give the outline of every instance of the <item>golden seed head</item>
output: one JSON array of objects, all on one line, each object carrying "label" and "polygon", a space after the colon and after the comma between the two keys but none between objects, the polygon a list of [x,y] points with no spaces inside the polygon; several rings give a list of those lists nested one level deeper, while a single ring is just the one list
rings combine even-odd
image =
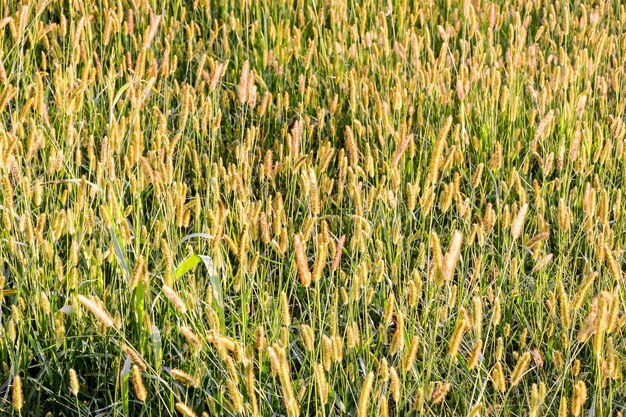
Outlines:
[{"label": "golden seed head", "polygon": [[312,352],[314,348],[314,334],[312,329],[309,325],[305,324],[303,324],[300,326],[302,338],[305,349],[309,352]]},{"label": "golden seed head", "polygon": [[447,383],[439,383],[437,387],[433,392],[431,398],[432,404],[437,405],[443,402],[446,397],[452,386],[453,385],[449,382],[445,382]]},{"label": "golden seed head", "polygon": [[131,372],[131,380],[133,387],[134,392],[138,400],[142,402],[145,402],[147,398],[147,391],[144,384],[141,374],[141,370],[137,365],[133,365]]},{"label": "golden seed head", "polygon": [[173,288],[165,284],[161,287],[163,292],[167,298],[178,311],[183,315],[187,313],[187,308],[184,302],[178,294]]},{"label": "golden seed head", "polygon": [[357,409],[356,414],[357,417],[367,417],[367,411],[369,406],[371,390],[373,385],[375,375],[371,371],[365,378],[362,384],[359,396]]},{"label": "golden seed head", "polygon": [[285,291],[281,291],[280,296],[280,307],[282,323],[283,326],[291,326],[291,317],[289,300],[287,295]]},{"label": "golden seed head", "polygon": [[192,386],[197,386],[197,379],[188,373],[182,370],[174,368],[173,368],[171,369],[170,370],[170,375],[179,382],[185,385]]},{"label": "golden seed head", "polygon": [[83,306],[96,316],[105,327],[113,327],[114,323],[113,319],[107,311],[93,299],[79,294],[78,299]]},{"label": "golden seed head", "polygon": [[71,393],[76,396],[79,393],[80,387],[77,374],[75,370],[72,367],[69,371],[69,384]]},{"label": "golden seed head", "polygon": [[571,412],[574,417],[580,416],[583,409],[584,402],[586,401],[587,393],[587,387],[583,380],[579,380],[575,385],[573,391],[571,406]]},{"label": "golden seed head", "polygon": [[500,392],[506,392],[506,380],[502,364],[499,360],[492,369],[491,372],[491,379],[495,389]]},{"label": "golden seed head", "polygon": [[177,402],[175,405],[176,410],[184,417],[197,417],[197,416],[193,410],[184,403],[182,402]]},{"label": "golden seed head", "polygon": [[519,383],[526,372],[530,363],[532,356],[530,352],[526,352],[520,356],[510,376],[510,384],[512,387],[517,385]]},{"label": "golden seed head", "polygon": [[390,389],[391,395],[395,403],[398,404],[401,399],[401,390],[402,386],[400,378],[395,368],[393,366],[390,370]]},{"label": "golden seed head", "polygon": [[302,238],[300,234],[296,234],[294,237],[294,244],[296,257],[296,261],[300,280],[300,282],[304,287],[308,287],[311,282],[311,274],[309,269],[308,262],[304,245]]},{"label": "golden seed head", "polygon": [[12,389],[12,404],[14,409],[18,411],[22,410],[24,403],[22,387],[22,380],[20,375],[16,375],[13,380]]}]

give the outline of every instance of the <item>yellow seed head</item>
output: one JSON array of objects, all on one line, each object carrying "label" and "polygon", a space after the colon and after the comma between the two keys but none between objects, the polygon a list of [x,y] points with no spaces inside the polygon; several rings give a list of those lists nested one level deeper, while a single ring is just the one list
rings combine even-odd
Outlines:
[{"label": "yellow seed head", "polygon": [[121,348],[124,353],[129,357],[130,357],[133,364],[138,366],[142,371],[146,371],[148,367],[147,363],[143,359],[139,353],[129,345],[125,344],[122,344]]},{"label": "yellow seed head", "polygon": [[598,274],[597,272],[593,272],[588,274],[576,293],[574,297],[571,305],[571,309],[575,311],[581,308],[587,293],[592,286]]},{"label": "yellow seed head", "polygon": [[12,395],[12,400],[13,408],[18,411],[22,409],[24,404],[22,386],[22,381],[20,375],[16,375],[13,380]]},{"label": "yellow seed head", "polygon": [[317,255],[314,264],[312,274],[312,278],[315,282],[319,281],[321,277],[326,264],[328,252],[327,244],[320,238],[318,238],[317,251]]},{"label": "yellow seed head", "polygon": [[302,338],[305,349],[309,352],[312,352],[314,348],[314,334],[312,329],[309,325],[305,324],[303,324],[300,326]]},{"label": "yellow seed head", "polygon": [[396,316],[396,329],[393,336],[391,344],[391,352],[396,353],[400,352],[404,349],[405,343],[405,331],[404,318],[404,314],[398,313]]},{"label": "yellow seed head", "polygon": [[325,368],[328,372],[332,366],[334,353],[333,348],[333,343],[331,338],[326,335],[323,335],[322,346],[322,360]]},{"label": "yellow seed head", "polygon": [[359,417],[367,417],[367,411],[369,406],[370,398],[371,391],[374,380],[374,373],[370,372],[364,380],[360,391],[357,409],[356,416]]},{"label": "yellow seed head", "polygon": [[190,346],[197,352],[198,351],[202,348],[203,344],[202,342],[196,334],[189,327],[185,326],[181,326],[180,331],[187,341]]},{"label": "yellow seed head", "polygon": [[616,282],[621,282],[622,276],[621,269],[617,261],[613,252],[605,242],[604,247],[605,260],[610,273]]},{"label": "yellow seed head", "polygon": [[568,415],[568,401],[567,396],[563,395],[560,400],[558,417],[567,417]]},{"label": "yellow seed head", "polygon": [[500,298],[499,296],[494,299],[493,306],[493,310],[492,323],[496,326],[500,324],[502,311],[501,310],[501,305]]},{"label": "yellow seed head", "polygon": [[353,131],[350,126],[346,126],[345,131],[345,142],[347,151],[350,158],[350,162],[352,167],[356,167],[359,161],[359,154],[357,142]]},{"label": "yellow seed head", "polygon": [[256,347],[257,351],[262,351],[265,347],[266,342],[265,339],[265,334],[264,330],[262,326],[258,326],[255,333]]},{"label": "yellow seed head", "polygon": [[417,335],[413,337],[409,348],[406,352],[402,362],[402,373],[406,373],[413,367],[419,346],[420,342],[420,339]]},{"label": "yellow seed head", "polygon": [[250,363],[246,368],[246,377],[245,379],[246,389],[249,399],[250,407],[253,415],[258,415],[259,411],[259,407],[257,395],[256,390],[256,384],[254,372],[254,367]]},{"label": "yellow seed head", "polygon": [[428,184],[435,184],[439,177],[439,173],[442,160],[443,152],[448,134],[452,125],[452,116],[448,116],[444,122],[435,142],[430,161],[427,180]]},{"label": "yellow seed head", "polygon": [[280,298],[280,305],[281,317],[283,326],[291,326],[291,316],[288,296],[285,291],[281,291]]},{"label": "yellow seed head", "polygon": [[618,325],[620,311],[621,305],[621,300],[619,294],[617,286],[612,295],[612,300],[609,313],[608,322],[606,329],[607,333],[613,333],[617,329]]},{"label": "yellow seed head", "polygon": [[144,271],[145,261],[143,256],[139,256],[134,267],[132,276],[130,284],[130,288],[132,289],[136,288],[139,283],[142,282],[145,274]]},{"label": "yellow seed head", "polygon": [[182,370],[176,368],[172,368],[171,370],[170,368],[170,375],[179,382],[185,385],[192,386],[196,386],[197,384],[197,379],[192,376],[188,373]]},{"label": "yellow seed head", "polygon": [[577,377],[580,373],[581,363],[579,359],[575,359],[572,365],[571,372],[572,376]]},{"label": "yellow seed head", "polygon": [[387,397],[384,395],[382,395],[379,400],[378,412],[379,417],[389,417],[389,410]]},{"label": "yellow seed head", "polygon": [[520,356],[511,374],[510,379],[510,383],[511,387],[516,386],[521,380],[523,376],[527,370],[531,360],[532,356],[530,352],[526,352]]},{"label": "yellow seed head", "polygon": [[569,328],[570,322],[570,305],[569,298],[561,280],[557,284],[557,294],[559,299],[560,313],[560,320],[565,329]]},{"label": "yellow seed head", "polygon": [[181,402],[177,402],[175,405],[176,410],[184,417],[197,417],[194,411],[189,407],[185,404]]},{"label": "yellow seed head", "polygon": [[315,378],[317,389],[318,394],[320,398],[321,404],[326,405],[328,401],[328,397],[329,389],[324,368],[321,364],[315,364],[314,370],[315,374]]},{"label": "yellow seed head", "polygon": [[311,215],[315,216],[319,215],[321,207],[320,198],[320,192],[317,180],[317,176],[313,168],[309,168],[308,173],[310,191],[309,189],[310,197],[310,201]]},{"label": "yellow seed head", "polygon": [[336,335],[332,337],[333,359],[336,362],[340,362],[343,360],[344,346],[343,339],[340,335]]},{"label": "yellow seed head", "polygon": [[406,135],[398,145],[397,148],[392,157],[391,165],[394,167],[397,167],[399,163],[402,156],[403,155],[412,139],[412,135]]},{"label": "yellow seed head", "polygon": [[162,291],[175,308],[183,315],[187,313],[187,308],[184,302],[173,288],[165,284],[162,287]]},{"label": "yellow seed head", "polygon": [[450,390],[452,385],[449,381],[445,383],[439,383],[437,387],[433,392],[431,398],[432,403],[435,405],[442,403]]},{"label": "yellow seed head", "polygon": [[571,412],[574,417],[580,416],[583,409],[583,406],[587,396],[587,388],[583,380],[579,380],[575,385],[573,391],[573,395],[571,403]]},{"label": "yellow seed head", "polygon": [[96,316],[105,327],[111,327],[115,325],[113,319],[108,312],[92,299],[82,295],[78,295],[78,299],[84,307],[88,309],[92,313]]},{"label": "yellow seed head", "polygon": [[593,344],[593,349],[597,359],[599,360],[602,356],[603,349],[604,343],[604,336],[606,331],[608,327],[609,313],[609,308],[608,301],[604,297],[600,297],[598,305],[598,313],[595,326],[595,330]]},{"label": "yellow seed head", "polygon": [[400,378],[394,366],[390,370],[390,390],[392,398],[397,405],[400,401],[401,397],[401,390],[402,386]]},{"label": "yellow seed head", "polygon": [[458,231],[457,229],[454,233],[451,241],[449,250],[445,257],[443,261],[443,269],[444,277],[446,281],[451,281],[453,277],[455,268],[459,257],[463,238],[462,232]]},{"label": "yellow seed head", "polygon": [[307,257],[306,252],[302,238],[298,233],[294,237],[294,244],[296,257],[296,261],[300,280],[300,282],[304,287],[308,287],[311,282],[311,274],[309,269]]},{"label": "yellow seed head", "polygon": [[495,389],[500,392],[506,392],[506,381],[502,364],[499,360],[491,371],[491,379]]},{"label": "yellow seed head", "polygon": [[479,295],[472,298],[472,315],[471,322],[474,332],[477,337],[480,337],[482,333],[482,324],[483,308],[482,299]]},{"label": "yellow seed head", "polygon": [[231,398],[232,409],[233,413],[238,414],[243,413],[244,409],[243,397],[235,381],[229,378],[226,382],[226,386],[229,394]]},{"label": "yellow seed head", "polygon": [[453,360],[455,359],[461,344],[463,336],[465,332],[466,328],[466,321],[461,317],[457,322],[449,344],[449,354]]},{"label": "yellow seed head", "polygon": [[389,376],[389,366],[388,362],[386,358],[383,358],[379,361],[378,366],[378,378],[384,383],[388,382]]},{"label": "yellow seed head", "polygon": [[503,337],[498,337],[496,340],[496,345],[495,358],[497,361],[501,361],[503,357],[504,349],[504,341]]},{"label": "yellow seed head", "polygon": [[69,381],[70,389],[71,393],[75,396],[78,395],[80,389],[80,385],[78,379],[78,377],[76,372],[72,367],[69,371]]},{"label": "yellow seed head", "polygon": [[133,365],[131,373],[131,380],[133,387],[135,395],[140,402],[145,402],[147,398],[147,391],[144,384],[141,374],[141,370],[137,365]]},{"label": "yellow seed head", "polygon": [[517,240],[522,234],[525,220],[528,210],[528,205],[526,202],[519,210],[511,226],[511,233],[513,240]]},{"label": "yellow seed head", "polygon": [[470,354],[467,361],[468,365],[468,368],[471,370],[475,369],[479,362],[482,351],[482,346],[483,344],[482,339],[478,339],[474,344],[474,345]]},{"label": "yellow seed head", "polygon": [[339,267],[346,239],[346,235],[342,235],[339,239],[338,243],[336,245],[335,252],[331,266],[331,270],[334,271]]}]

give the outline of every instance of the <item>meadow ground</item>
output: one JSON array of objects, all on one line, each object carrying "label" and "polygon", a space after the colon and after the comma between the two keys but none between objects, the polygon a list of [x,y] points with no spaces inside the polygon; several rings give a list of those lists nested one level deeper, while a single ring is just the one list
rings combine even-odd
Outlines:
[{"label": "meadow ground", "polygon": [[625,278],[622,265],[626,236],[624,189],[626,178],[626,7],[618,1],[478,0],[223,0],[0,0],[0,415],[5,416],[379,416],[621,416],[626,410]]}]

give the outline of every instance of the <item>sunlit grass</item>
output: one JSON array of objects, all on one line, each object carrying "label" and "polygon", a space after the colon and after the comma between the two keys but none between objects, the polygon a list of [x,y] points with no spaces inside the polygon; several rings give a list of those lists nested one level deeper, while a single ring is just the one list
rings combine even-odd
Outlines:
[{"label": "sunlit grass", "polygon": [[618,416],[626,408],[623,257],[626,225],[622,204],[626,175],[625,6],[618,1],[307,1],[50,0],[0,2],[0,415],[15,416],[381,416]]}]

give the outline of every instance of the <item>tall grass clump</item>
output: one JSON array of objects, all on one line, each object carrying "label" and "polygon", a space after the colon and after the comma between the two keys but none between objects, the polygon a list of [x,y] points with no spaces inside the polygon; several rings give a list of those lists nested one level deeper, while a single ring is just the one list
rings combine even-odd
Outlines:
[{"label": "tall grass clump", "polygon": [[0,0],[0,416],[413,416],[621,416],[626,412],[624,279],[626,156],[626,6],[619,1],[480,0],[242,1],[190,0]]}]

